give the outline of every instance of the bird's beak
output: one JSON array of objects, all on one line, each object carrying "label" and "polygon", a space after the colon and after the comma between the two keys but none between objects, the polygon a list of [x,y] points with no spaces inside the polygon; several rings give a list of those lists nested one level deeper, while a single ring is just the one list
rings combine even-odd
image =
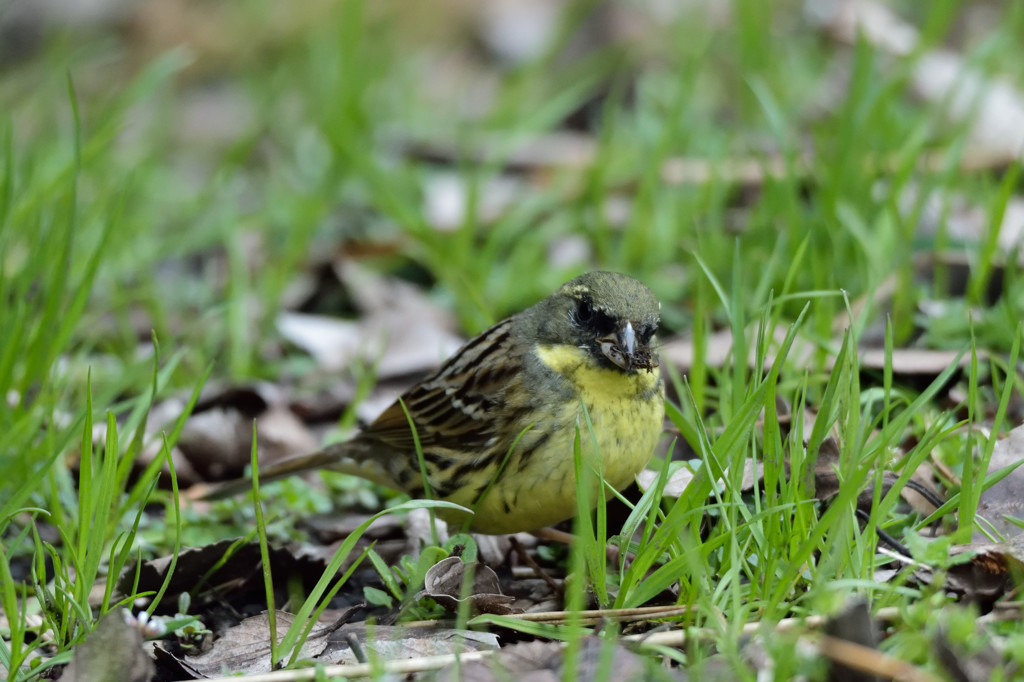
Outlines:
[{"label": "bird's beak", "polygon": [[626,371],[637,369],[646,369],[650,370],[657,366],[648,348],[637,344],[635,332],[630,321],[627,320],[617,331],[598,339],[602,354],[618,367]]}]

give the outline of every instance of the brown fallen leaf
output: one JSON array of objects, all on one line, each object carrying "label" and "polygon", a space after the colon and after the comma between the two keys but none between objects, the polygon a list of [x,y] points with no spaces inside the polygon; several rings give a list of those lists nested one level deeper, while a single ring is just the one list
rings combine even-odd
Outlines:
[{"label": "brown fallen leaf", "polygon": [[[996,442],[989,465],[990,474],[1009,467],[1015,467],[1007,476],[981,494],[977,511],[1003,535],[1015,535],[1021,528],[1010,519],[1024,519],[1024,469],[1021,465],[1024,461],[1024,426],[1017,426],[1006,437]],[[984,536],[974,538],[979,539]]]},{"label": "brown fallen leaf", "polygon": [[[198,548],[186,548],[181,550],[165,595],[165,603],[173,603],[179,594],[189,591],[194,601],[206,591],[215,592],[222,598],[233,592],[252,592],[262,595],[263,588],[260,551],[257,543],[251,542],[235,549],[223,564],[218,565],[235,541],[230,538]],[[282,585],[298,578],[308,590],[314,586],[326,567],[326,561],[295,553],[285,549],[271,547],[269,554],[275,581]],[[143,562],[138,568],[139,578],[137,592],[155,592],[161,588],[172,561],[171,555]],[[126,596],[133,594],[136,567],[126,568],[118,580],[117,591]],[[216,572],[209,573],[210,568],[218,564]]]},{"label": "brown fallen leaf", "polygon": [[499,648],[498,637],[494,633],[439,627],[422,627],[388,626],[360,622],[346,625],[330,635],[328,648],[321,654],[318,660],[325,663],[347,665],[364,662],[370,652],[379,660],[387,661],[410,659],[471,651],[489,651]]},{"label": "brown fallen leaf", "polygon": [[[356,665],[372,658],[379,661],[392,661],[442,655],[459,652],[492,650],[498,647],[497,635],[489,633],[445,628],[385,626],[362,622],[347,624],[321,621],[316,623],[301,650],[298,658],[315,661],[323,665]],[[266,612],[249,618],[229,630],[204,654],[177,659],[185,669],[202,676],[217,676],[233,673],[259,674],[271,671],[269,618]],[[294,619],[294,615],[281,611],[276,611],[277,638],[280,642]]]},{"label": "brown fallen leaf", "polygon": [[[188,419],[181,433],[178,446],[194,469],[200,473],[203,481],[215,481],[238,476],[251,460],[253,418],[235,409],[215,408],[194,414]],[[268,464],[292,456],[315,450],[319,443],[310,430],[285,405],[272,405],[255,417],[260,464]]]},{"label": "brown fallen leaf", "polygon": [[[207,677],[212,677],[235,673],[258,674],[271,672],[273,668],[270,648],[271,633],[268,613],[265,612],[242,620],[238,625],[230,628],[214,642],[210,650],[198,655],[186,655],[183,660],[190,668]],[[301,648],[298,659],[315,659],[327,648],[329,635],[336,629],[332,624],[317,622]],[[275,611],[276,641],[280,644],[294,620],[294,615],[281,611]]]},{"label": "brown fallen leaf", "polygon": [[461,346],[463,341],[453,330],[456,326],[450,313],[438,307],[416,285],[394,278],[382,277],[352,262],[334,265],[333,271],[360,312],[360,319],[354,320],[305,313],[283,312],[277,317],[278,331],[289,341],[309,353],[326,372],[340,371],[354,362],[374,363],[377,379],[385,379],[419,373],[432,369]]},{"label": "brown fallen leaf", "polygon": [[[492,569],[482,564],[465,562],[459,557],[452,556],[440,561],[430,568],[425,575],[423,594],[433,599],[445,608],[453,612],[457,611],[460,604],[468,602],[471,612],[505,615],[515,612],[511,605],[516,598],[502,594],[497,576]],[[472,583],[464,587],[464,583],[467,579],[468,572]]]},{"label": "brown fallen leaf", "polygon": [[[170,451],[180,487],[186,488],[196,484],[238,476],[250,461],[253,422],[256,422],[260,461],[266,463],[313,450],[320,444],[310,430],[290,408],[286,390],[266,382],[257,382],[245,385],[210,385],[205,388],[183,428],[177,443]],[[161,452],[164,442],[164,434],[170,432],[186,407],[185,398],[175,396],[153,405],[147,420],[142,452],[132,462],[138,471],[150,464]],[[94,425],[93,442],[99,447],[106,439],[106,421]],[[163,484],[169,486],[167,475],[162,478]]]},{"label": "brown fallen leaf", "polygon": [[[147,421],[144,448],[132,462],[132,466],[139,470],[147,466],[160,454],[163,445],[162,432],[169,432],[171,428],[163,428],[165,424],[170,424],[179,417],[186,405],[184,400],[173,397],[158,403],[151,408]],[[193,467],[185,453],[179,447],[172,447],[170,454],[180,486],[185,487],[202,481],[203,477]],[[95,447],[102,447],[107,437],[107,421],[103,420],[95,423],[93,429],[93,442]],[[76,451],[68,455],[68,465],[77,470],[80,464],[80,453]]]},{"label": "brown fallen leaf", "polygon": [[[436,677],[439,682],[459,680],[463,682],[502,682],[510,679],[519,682],[559,682],[567,677],[565,666],[565,646],[556,642],[526,642],[504,647],[499,653],[484,660],[446,668]],[[682,672],[660,669],[658,678],[652,678],[651,667],[657,664],[634,653],[620,644],[597,637],[586,637],[581,641],[571,679],[583,682],[606,680],[687,679]]]},{"label": "brown fallen leaf", "polygon": [[[970,554],[969,559],[948,567],[945,580],[945,587],[967,601],[980,603],[986,608],[1009,592],[1017,580],[1024,576],[1024,533],[1020,533],[1005,542],[993,543],[975,543],[952,546],[949,551],[950,558]],[[926,566],[915,571],[915,579],[926,585],[933,580],[934,571]]]},{"label": "brown fallen leaf", "polygon": [[[834,438],[828,437],[823,442],[816,457],[810,464],[809,478],[815,498],[827,504],[839,493],[842,484],[838,472],[840,454],[839,445]],[[943,500],[929,485],[918,480],[913,476],[900,491],[900,495],[917,508],[929,513],[941,506]],[[856,501],[856,507],[861,512],[869,514],[874,504],[875,492],[874,477],[869,477],[868,482],[858,495]],[[893,471],[882,471],[880,499],[888,494],[899,479],[899,475]]]},{"label": "brown fallen leaf", "polygon": [[143,648],[143,641],[140,632],[129,624],[126,618],[128,612],[123,609],[116,609],[103,617],[96,628],[74,652],[73,657],[61,676],[58,682],[148,682],[154,673],[153,661]]},{"label": "brown fallen leaf", "polygon": [[[829,618],[823,629],[825,634],[838,640],[849,642],[876,650],[879,639],[877,629],[872,619],[867,602],[862,599],[854,599],[838,613]],[[875,675],[852,667],[839,660],[832,660],[828,678],[829,682],[872,682],[878,679]]]}]

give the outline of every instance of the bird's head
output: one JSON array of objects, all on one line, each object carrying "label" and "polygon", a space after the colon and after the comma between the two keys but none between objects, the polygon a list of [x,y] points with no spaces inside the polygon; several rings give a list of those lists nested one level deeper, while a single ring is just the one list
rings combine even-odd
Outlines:
[{"label": "bird's head", "polygon": [[649,371],[658,366],[658,358],[654,345],[654,337],[660,321],[660,305],[652,292],[644,285],[631,277],[617,273],[597,271],[584,274],[566,283],[557,291],[533,308],[537,338],[540,343],[572,345],[588,350],[597,363],[608,368],[626,372]]}]

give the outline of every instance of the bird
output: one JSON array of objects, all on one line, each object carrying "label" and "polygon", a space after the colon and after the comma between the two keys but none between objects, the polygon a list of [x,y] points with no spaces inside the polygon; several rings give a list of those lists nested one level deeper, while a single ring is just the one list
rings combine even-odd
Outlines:
[{"label": "bird", "polygon": [[[472,510],[467,529],[484,534],[502,534],[543,529],[577,514],[574,443],[579,438],[581,457],[616,491],[627,487],[648,462],[662,433],[664,418],[664,382],[660,374],[656,335],[660,322],[660,303],[648,287],[628,275],[594,270],[570,280],[545,299],[488,328],[467,342],[434,372],[408,390],[350,440],[331,444],[314,453],[287,459],[258,471],[261,483],[320,468],[353,474],[416,497],[445,500]],[[252,488],[246,479],[226,484],[207,497],[223,498]],[[467,525],[466,513],[441,508],[437,514],[450,524]]]}]

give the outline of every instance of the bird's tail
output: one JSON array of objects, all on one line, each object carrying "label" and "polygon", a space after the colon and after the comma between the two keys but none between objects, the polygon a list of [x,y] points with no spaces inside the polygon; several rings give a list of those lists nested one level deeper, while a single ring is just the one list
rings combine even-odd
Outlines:
[{"label": "bird's tail", "polygon": [[[366,444],[356,440],[332,444],[312,453],[289,458],[259,469],[259,481],[261,485],[302,473],[323,469],[335,471],[361,477],[396,489],[400,489],[391,476],[381,464],[379,458],[369,455]],[[252,489],[252,480],[249,476],[224,483],[202,497],[207,500],[223,499],[241,494]]]}]

